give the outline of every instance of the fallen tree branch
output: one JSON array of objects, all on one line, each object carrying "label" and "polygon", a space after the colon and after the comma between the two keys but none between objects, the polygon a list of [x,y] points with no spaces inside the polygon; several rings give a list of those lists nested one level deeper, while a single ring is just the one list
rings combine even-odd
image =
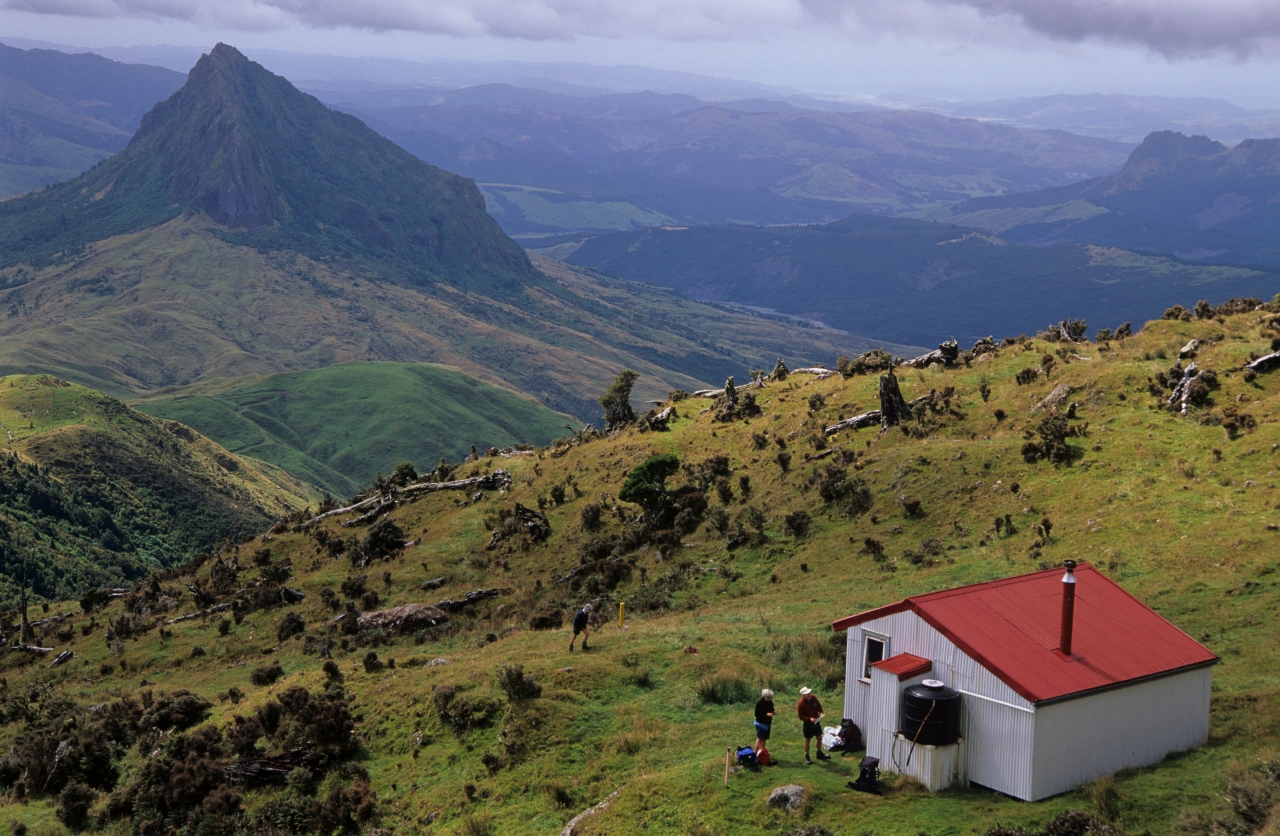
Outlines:
[{"label": "fallen tree branch", "polygon": [[283,755],[273,757],[239,760],[224,766],[224,774],[230,782],[255,787],[270,785],[283,785],[291,771],[297,768],[310,768],[309,762],[310,754],[307,749],[295,749]]},{"label": "fallen tree branch", "polygon": [[466,490],[472,488],[478,488],[488,490],[497,490],[509,488],[512,482],[511,474],[505,469],[498,469],[487,475],[446,482],[424,483],[417,483],[401,489],[397,493],[406,494],[421,492],[428,493],[449,490]]},{"label": "fallen tree branch", "polygon": [[20,650],[41,655],[51,652],[55,648],[47,647],[41,647],[32,645],[16,644],[10,647],[11,650]]},{"label": "fallen tree branch", "polygon": [[1200,371],[1193,361],[1185,370],[1181,379],[1167,400],[1167,405],[1172,406],[1177,402],[1180,406],[1180,414],[1185,418],[1189,406],[1191,385],[1200,375]]},{"label": "fallen tree branch", "polygon": [[164,621],[166,626],[191,620],[205,616],[231,608],[235,602],[229,601],[196,612]]},{"label": "fallen tree branch", "polygon": [[851,428],[856,429],[875,425],[881,423],[882,415],[880,410],[873,410],[841,421],[824,429],[824,435],[831,435],[842,430]]},{"label": "fallen tree branch", "polygon": [[376,495],[355,504],[331,510],[318,515],[303,523],[301,527],[305,528],[330,517],[358,510],[382,499],[382,495]]},{"label": "fallen tree branch", "polygon": [[48,667],[51,669],[72,660],[75,656],[74,652],[70,650],[66,650],[59,654],[51,663]]},{"label": "fallen tree branch", "polygon": [[358,517],[349,520],[341,521],[340,526],[345,528],[370,522],[395,507],[396,501],[393,497],[370,511]]},{"label": "fallen tree branch", "polygon": [[496,597],[510,592],[511,588],[493,588],[485,590],[475,590],[466,594],[462,600],[456,601],[448,599],[437,602],[434,606],[438,609],[445,612],[455,612],[484,600]]},{"label": "fallen tree branch", "polygon": [[902,364],[913,368],[922,369],[935,362],[940,362],[947,366],[953,365],[959,357],[959,347],[957,341],[951,340],[939,345],[938,349],[915,358],[903,362]]},{"label": "fallen tree branch", "polygon": [[1280,352],[1276,352],[1260,357],[1246,364],[1244,368],[1255,372],[1265,372],[1280,365]]}]

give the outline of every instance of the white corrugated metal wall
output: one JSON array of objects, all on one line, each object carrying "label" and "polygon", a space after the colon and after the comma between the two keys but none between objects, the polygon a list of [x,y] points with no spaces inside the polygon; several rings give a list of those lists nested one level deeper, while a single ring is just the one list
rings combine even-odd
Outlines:
[{"label": "white corrugated metal wall", "polygon": [[887,637],[887,656],[910,653],[933,661],[931,676],[962,692],[962,732],[966,739],[967,779],[989,788],[1020,798],[1029,798],[1032,788],[1032,759],[1036,716],[1034,707],[1002,681],[957,648],[951,641],[909,610],[869,621],[849,630],[845,707],[846,715],[866,731],[870,723],[871,685],[859,678],[862,666],[862,635],[867,632]]},{"label": "white corrugated metal wall", "polygon": [[1169,754],[1204,744],[1208,738],[1212,667],[1204,667],[1037,708],[1034,747],[1034,780],[1028,800],[1036,800],[1063,792],[1104,775],[1129,767],[1156,763]]}]

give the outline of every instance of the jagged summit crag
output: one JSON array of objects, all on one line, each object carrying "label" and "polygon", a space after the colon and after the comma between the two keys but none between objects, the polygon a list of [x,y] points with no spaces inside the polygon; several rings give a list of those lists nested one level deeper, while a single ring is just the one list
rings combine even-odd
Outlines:
[{"label": "jagged summit crag", "polygon": [[1280,249],[1276,246],[1274,232],[1280,222],[1280,139],[1246,139],[1232,148],[1203,136],[1188,136],[1171,130],[1149,134],[1117,173],[1075,184],[1022,194],[965,200],[936,217],[981,227],[1013,243],[1041,245],[1087,244],[1174,255],[1193,262],[1280,266]]},{"label": "jagged summit crag", "polygon": [[541,281],[522,250],[498,229],[473,183],[418,160],[352,117],[331,110],[225,44],[219,44],[196,64],[183,88],[150,111],[125,151],[70,181],[0,206],[0,264],[43,263],[107,237],[143,230],[187,213],[202,213],[223,227],[227,239],[265,250],[293,249],[313,257],[372,261],[397,279],[415,284],[437,281],[492,291]]}]

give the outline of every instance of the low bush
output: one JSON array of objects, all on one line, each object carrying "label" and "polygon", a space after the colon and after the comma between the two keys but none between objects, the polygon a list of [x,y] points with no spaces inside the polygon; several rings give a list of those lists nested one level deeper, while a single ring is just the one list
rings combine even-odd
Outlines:
[{"label": "low bush", "polygon": [[523,667],[519,664],[503,664],[496,670],[496,678],[499,686],[511,701],[521,701],[540,697],[542,693],[542,686],[530,676],[524,674]]},{"label": "low bush", "polygon": [[250,682],[255,685],[260,686],[268,686],[274,683],[284,675],[284,671],[281,665],[277,662],[273,662],[255,667],[250,674]]}]

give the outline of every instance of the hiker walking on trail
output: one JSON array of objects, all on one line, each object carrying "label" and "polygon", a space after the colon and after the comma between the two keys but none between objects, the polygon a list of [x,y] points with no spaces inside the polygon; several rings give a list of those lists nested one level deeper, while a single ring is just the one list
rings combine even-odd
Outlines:
[{"label": "hiker walking on trail", "polygon": [[569,652],[573,652],[575,643],[579,634],[583,634],[583,641],[582,647],[583,651],[589,650],[588,641],[589,636],[588,623],[589,615],[592,609],[591,604],[586,604],[576,614],[573,621],[573,635],[569,647]]},{"label": "hiker walking on trail", "polygon": [[754,726],[756,734],[755,749],[757,756],[766,748],[764,743],[770,738],[772,718],[777,714],[773,702],[774,691],[768,689],[763,689],[761,699],[756,703]]},{"label": "hiker walking on trail", "polygon": [[820,702],[809,687],[803,687],[800,691],[801,697],[797,705],[798,715],[803,724],[804,748],[806,765],[811,765],[810,752],[810,740],[816,737],[816,757],[821,760],[827,760],[830,756],[823,753],[821,739],[822,731],[818,721],[825,715]]}]

